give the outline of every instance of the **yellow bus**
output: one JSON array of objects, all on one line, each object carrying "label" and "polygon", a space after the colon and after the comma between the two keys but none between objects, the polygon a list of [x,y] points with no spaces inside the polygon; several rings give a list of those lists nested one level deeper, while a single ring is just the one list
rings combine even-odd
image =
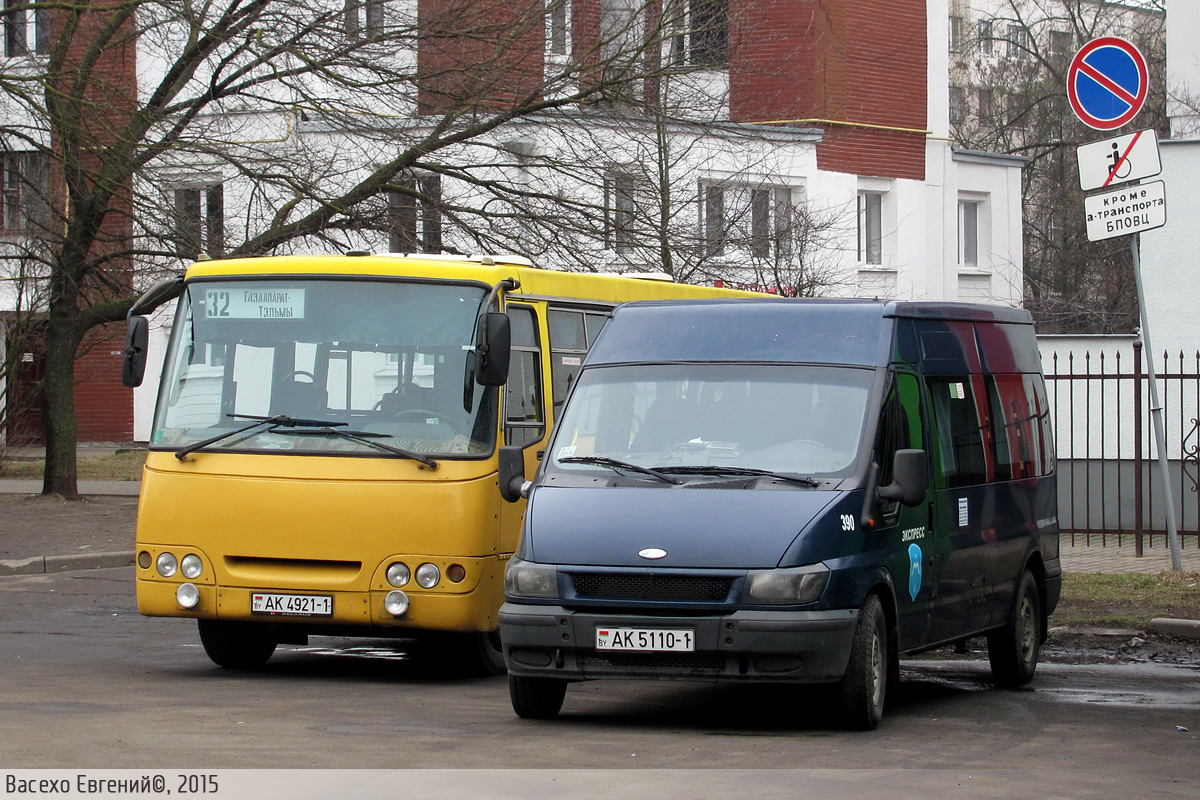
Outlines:
[{"label": "yellow bus", "polygon": [[130,310],[124,381],[139,386],[146,367],[147,311],[179,296],[157,399],[137,515],[137,606],[144,615],[194,618],[207,655],[225,668],[253,668],[265,664],[280,643],[303,644],[309,635],[441,637],[462,669],[486,673],[505,669],[497,631],[505,565],[515,549],[524,502],[504,502],[534,470],[580,362],[615,304],[632,300],[734,296],[743,292],[627,277],[547,271],[512,256],[349,255],[265,257],[197,262],[183,276],[150,289]]}]

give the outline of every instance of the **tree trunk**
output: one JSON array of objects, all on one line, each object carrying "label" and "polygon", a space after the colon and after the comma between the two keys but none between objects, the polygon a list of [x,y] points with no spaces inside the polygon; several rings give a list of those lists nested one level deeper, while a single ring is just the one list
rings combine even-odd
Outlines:
[{"label": "tree trunk", "polygon": [[50,311],[50,323],[48,328],[44,394],[47,406],[46,425],[46,454],[42,495],[60,495],[68,499],[79,499],[76,461],[77,433],[74,405],[75,360],[78,341],[76,315],[74,308],[65,313],[52,307]]}]

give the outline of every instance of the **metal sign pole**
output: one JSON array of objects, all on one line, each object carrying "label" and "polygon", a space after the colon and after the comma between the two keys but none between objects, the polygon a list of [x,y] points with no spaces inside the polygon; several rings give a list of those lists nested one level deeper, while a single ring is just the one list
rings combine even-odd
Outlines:
[{"label": "metal sign pole", "polygon": [[1175,512],[1170,480],[1164,428],[1162,421],[1162,408],[1159,401],[1154,364],[1154,352],[1150,343],[1149,327],[1141,275],[1139,244],[1139,235],[1135,234],[1130,237],[1132,260],[1141,321],[1141,337],[1146,360],[1149,388],[1153,431],[1158,451],[1158,460],[1166,511],[1166,526],[1173,570],[1181,571],[1182,567]]}]

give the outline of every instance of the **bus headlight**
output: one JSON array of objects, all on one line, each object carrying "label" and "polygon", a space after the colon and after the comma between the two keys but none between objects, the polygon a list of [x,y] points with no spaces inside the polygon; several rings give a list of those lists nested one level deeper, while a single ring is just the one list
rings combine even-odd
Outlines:
[{"label": "bus headlight", "polygon": [[829,579],[830,570],[821,563],[794,569],[779,569],[748,572],[747,577],[744,601],[751,604],[802,604],[814,602],[819,598]]},{"label": "bus headlight", "polygon": [[514,597],[543,598],[559,598],[556,569],[553,565],[526,562],[514,557],[509,562],[505,574],[505,594]]},{"label": "bus headlight", "polygon": [[389,584],[395,587],[401,587],[407,584],[411,578],[411,573],[409,568],[403,563],[399,562],[395,562],[388,567],[386,573],[386,579]]},{"label": "bus headlight", "polygon": [[436,565],[427,562],[420,565],[416,571],[416,583],[423,588],[430,589],[437,585],[440,579],[440,570]]},{"label": "bus headlight", "polygon": [[180,561],[180,572],[185,578],[194,579],[200,576],[203,570],[203,564],[201,559],[195,554],[188,554]]},{"label": "bus headlight", "polygon": [[388,613],[398,617],[404,615],[409,607],[409,598],[404,591],[394,590],[387,593],[384,599],[384,605],[385,609]]},{"label": "bus headlight", "polygon": [[184,583],[179,586],[176,592],[176,597],[178,605],[185,609],[192,609],[198,604],[200,597],[200,593],[198,589],[194,584],[188,583]]},{"label": "bus headlight", "polygon": [[178,570],[178,559],[171,553],[167,552],[163,552],[156,558],[156,568],[160,576],[167,578],[174,576]]}]

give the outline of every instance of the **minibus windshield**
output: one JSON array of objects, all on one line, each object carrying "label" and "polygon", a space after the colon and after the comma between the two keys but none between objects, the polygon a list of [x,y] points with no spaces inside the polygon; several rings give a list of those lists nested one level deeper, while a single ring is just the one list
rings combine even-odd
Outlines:
[{"label": "minibus windshield", "polygon": [[187,451],[221,450],[386,456],[419,454],[425,458],[482,455],[492,452],[495,435],[495,391],[477,385],[467,391],[476,321],[487,291],[485,286],[388,280],[329,280],[286,277],[194,282],[185,292],[172,335],[150,447]]},{"label": "minibus windshield", "polygon": [[852,474],[859,450],[873,370],[857,368],[758,364],[676,364],[599,367],[583,370],[556,435],[550,467],[560,474],[595,470],[607,460],[659,471],[675,479],[717,475],[724,466],[731,475],[761,472],[834,479]]}]

